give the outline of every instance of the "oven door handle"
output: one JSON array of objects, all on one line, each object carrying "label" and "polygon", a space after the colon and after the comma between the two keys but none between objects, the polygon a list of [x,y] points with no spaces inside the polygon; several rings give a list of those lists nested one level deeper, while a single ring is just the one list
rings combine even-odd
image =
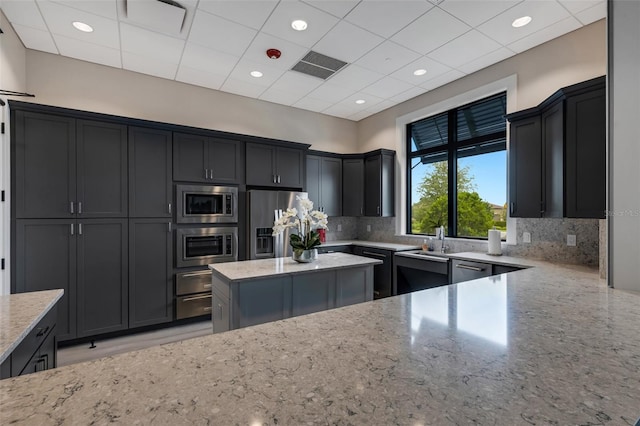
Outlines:
[{"label": "oven door handle", "polygon": [[182,299],[182,302],[187,302],[191,301],[207,299],[208,298],[212,298],[212,296],[213,295],[210,294],[206,295],[190,297]]}]

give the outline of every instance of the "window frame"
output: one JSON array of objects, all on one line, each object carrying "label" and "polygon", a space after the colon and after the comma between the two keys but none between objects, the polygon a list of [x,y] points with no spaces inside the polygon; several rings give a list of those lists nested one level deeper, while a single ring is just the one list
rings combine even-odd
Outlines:
[{"label": "window frame", "polygon": [[[476,146],[482,143],[502,138],[504,142],[504,152],[508,152],[507,139],[507,122],[505,117],[505,130],[485,135],[470,138],[463,141],[457,141],[458,134],[457,117],[458,111],[474,104],[485,102],[495,98],[503,98],[506,113],[506,109],[508,93],[504,90],[497,93],[458,106],[442,112],[433,114],[405,124],[405,150],[406,154],[405,163],[406,173],[405,216],[406,222],[404,233],[411,236],[434,235],[429,233],[425,234],[414,233],[411,228],[412,208],[412,200],[411,196],[413,188],[411,174],[411,161],[415,158],[431,154],[446,153],[448,168],[448,184],[447,188],[448,200],[448,218],[455,218],[455,220],[448,220],[446,236],[450,238],[473,239],[487,240],[489,237],[469,236],[458,236],[457,195],[457,172],[458,150],[471,146]],[[447,144],[412,151],[412,126],[422,121],[431,119],[443,114],[447,114]]]}]

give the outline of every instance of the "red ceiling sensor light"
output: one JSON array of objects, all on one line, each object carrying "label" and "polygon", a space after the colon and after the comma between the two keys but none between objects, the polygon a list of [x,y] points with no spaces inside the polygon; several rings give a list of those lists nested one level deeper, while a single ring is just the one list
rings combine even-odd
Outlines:
[{"label": "red ceiling sensor light", "polygon": [[280,50],[271,48],[266,51],[267,56],[272,59],[277,59],[281,56],[281,52]]}]

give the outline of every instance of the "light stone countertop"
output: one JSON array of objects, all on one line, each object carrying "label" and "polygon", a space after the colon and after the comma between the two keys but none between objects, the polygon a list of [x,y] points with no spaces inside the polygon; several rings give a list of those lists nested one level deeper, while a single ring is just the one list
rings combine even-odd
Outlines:
[{"label": "light stone countertop", "polygon": [[344,253],[328,253],[324,254],[319,254],[317,258],[314,262],[306,263],[299,263],[288,257],[252,260],[211,264],[209,266],[213,273],[233,282],[244,281],[262,277],[270,277],[280,275],[293,275],[303,273],[309,273],[323,270],[340,269],[380,264],[384,262],[380,260],[367,258]]},{"label": "light stone countertop", "polygon": [[422,248],[418,245],[411,245],[392,243],[371,241],[361,240],[336,240],[334,241],[328,241],[322,244],[323,247],[327,247],[345,245],[355,245],[365,247],[370,247],[384,249],[392,251],[397,251],[414,250]]},{"label": "light stone countertop", "polygon": [[64,291],[60,289],[34,292],[13,294],[0,296],[0,363],[4,362],[12,352],[34,328],[38,323],[49,311],[62,296]]},{"label": "light stone countertop", "polygon": [[416,250],[396,253],[396,256],[408,257],[412,258],[423,259],[425,258],[424,254],[430,256],[473,261],[489,263],[493,264],[527,268],[538,266],[544,267],[548,262],[534,260],[517,257],[500,255],[502,256],[489,255],[485,253],[473,252],[447,253],[443,253],[436,251],[428,251]]},{"label": "light stone countertop", "polygon": [[640,415],[640,294],[609,289],[594,269],[537,262],[533,268],[326,311],[184,341],[1,381],[0,386],[0,423],[26,425],[81,424],[117,422],[121,424],[183,425],[187,424],[290,425],[450,425],[465,424],[498,425],[586,424],[631,425]]}]

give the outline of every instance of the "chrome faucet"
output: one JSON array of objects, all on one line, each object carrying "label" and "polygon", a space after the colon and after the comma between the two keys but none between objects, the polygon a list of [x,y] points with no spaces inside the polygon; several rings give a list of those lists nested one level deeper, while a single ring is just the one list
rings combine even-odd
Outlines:
[{"label": "chrome faucet", "polygon": [[442,241],[440,253],[445,253],[446,248],[445,245],[445,235],[444,226],[440,226],[440,237]]}]

